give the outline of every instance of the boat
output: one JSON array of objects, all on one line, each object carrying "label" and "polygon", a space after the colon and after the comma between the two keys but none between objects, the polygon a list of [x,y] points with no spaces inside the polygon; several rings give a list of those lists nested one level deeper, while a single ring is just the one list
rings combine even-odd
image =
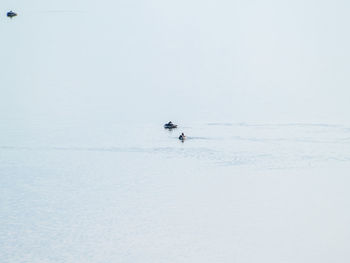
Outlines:
[{"label": "boat", "polygon": [[14,11],[10,11],[8,12],[7,13],[7,17],[12,18],[18,15],[16,14],[18,13],[12,12]]},{"label": "boat", "polygon": [[165,124],[164,123],[164,128],[167,129],[173,129],[177,128],[177,125],[174,124],[170,122]]}]

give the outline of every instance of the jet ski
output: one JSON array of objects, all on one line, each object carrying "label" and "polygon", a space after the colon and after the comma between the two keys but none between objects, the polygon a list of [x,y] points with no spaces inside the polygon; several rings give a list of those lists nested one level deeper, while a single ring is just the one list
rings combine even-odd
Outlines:
[{"label": "jet ski", "polygon": [[177,128],[177,125],[176,125],[171,122],[164,124],[164,128],[167,129],[173,129]]},{"label": "jet ski", "polygon": [[179,140],[183,141],[187,138],[186,137],[183,132],[179,137]]}]

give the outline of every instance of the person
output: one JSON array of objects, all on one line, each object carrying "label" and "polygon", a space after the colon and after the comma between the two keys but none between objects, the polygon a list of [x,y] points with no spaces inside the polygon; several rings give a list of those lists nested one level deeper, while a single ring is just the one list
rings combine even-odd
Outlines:
[{"label": "person", "polygon": [[168,125],[172,125],[174,124],[170,121],[169,120]]},{"label": "person", "polygon": [[180,140],[184,140],[186,137],[183,132],[179,137]]}]

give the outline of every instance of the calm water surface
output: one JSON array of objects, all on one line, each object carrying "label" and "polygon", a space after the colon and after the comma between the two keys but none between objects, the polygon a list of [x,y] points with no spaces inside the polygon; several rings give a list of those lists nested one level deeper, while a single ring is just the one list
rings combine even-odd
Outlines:
[{"label": "calm water surface", "polygon": [[[65,122],[49,126],[38,121],[27,124],[12,121],[10,126],[3,123],[0,142],[0,254],[3,262],[349,262],[350,254],[347,249],[350,241],[349,219],[350,195],[348,191],[350,184],[350,127],[341,125],[288,123],[284,124],[208,123],[180,124],[178,129],[172,131],[164,130],[161,123],[144,123],[140,124]],[[189,137],[183,144],[176,138],[182,131]]]}]

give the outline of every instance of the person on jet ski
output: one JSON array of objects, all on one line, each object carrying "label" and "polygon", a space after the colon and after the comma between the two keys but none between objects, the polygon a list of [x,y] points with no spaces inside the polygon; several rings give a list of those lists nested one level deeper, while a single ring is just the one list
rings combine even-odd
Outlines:
[{"label": "person on jet ski", "polygon": [[186,137],[183,132],[179,137],[180,140],[185,140]]}]

